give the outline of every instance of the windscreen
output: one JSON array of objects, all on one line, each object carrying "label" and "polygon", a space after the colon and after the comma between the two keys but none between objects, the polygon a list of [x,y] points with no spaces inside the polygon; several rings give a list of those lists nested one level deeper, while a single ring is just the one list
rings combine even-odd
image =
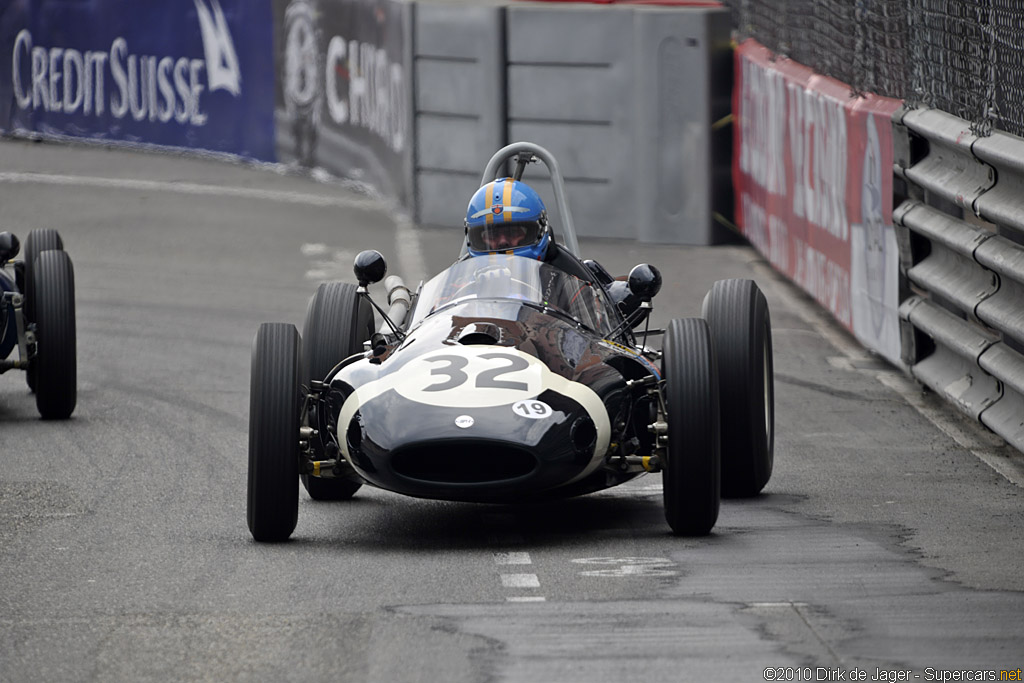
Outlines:
[{"label": "windscreen", "polygon": [[419,295],[410,325],[410,329],[419,324],[425,317],[459,303],[474,301],[513,301],[552,311],[559,315],[566,316],[594,331],[603,334],[611,331],[615,319],[609,302],[600,287],[579,279],[544,262],[513,255],[498,254],[465,259],[458,262],[425,284]]}]

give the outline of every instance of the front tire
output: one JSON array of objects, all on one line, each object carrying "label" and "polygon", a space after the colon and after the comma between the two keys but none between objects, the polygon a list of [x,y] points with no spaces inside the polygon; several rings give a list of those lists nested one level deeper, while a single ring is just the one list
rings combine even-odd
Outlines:
[{"label": "front tire", "polygon": [[713,342],[706,322],[698,318],[672,320],[666,332],[663,351],[663,374],[668,426],[667,460],[663,468],[663,488],[666,520],[676,535],[698,536],[708,534],[716,523],[720,505],[720,476],[719,405],[717,371]]},{"label": "front tire", "polygon": [[[26,325],[36,322],[36,300],[34,274],[36,258],[43,252],[52,250],[63,251],[63,243],[58,231],[54,229],[39,229],[30,231],[26,239],[24,257],[24,287],[23,292],[25,296],[24,316]],[[26,375],[26,381],[31,391],[36,391],[37,377],[37,366],[29,366]]]},{"label": "front tire", "polygon": [[74,273],[70,258],[65,251],[49,250],[41,253],[36,257],[33,270],[33,294],[36,329],[37,351],[29,366],[33,372],[37,409],[43,419],[68,419],[76,406],[77,397],[76,323]]},{"label": "front tire", "polygon": [[253,343],[250,393],[247,522],[253,537],[256,541],[273,542],[287,540],[296,527],[298,510],[299,430],[302,399],[300,385],[301,340],[294,325],[278,323],[264,323],[259,328]]},{"label": "front tire", "polygon": [[[369,339],[373,332],[373,312],[368,302],[357,294],[355,286],[348,283],[330,282],[320,284],[309,303],[303,329],[303,380],[308,385],[313,380],[323,380],[339,361],[363,350],[363,342]],[[344,478],[329,479],[302,475],[301,480],[311,499],[323,501],[349,500],[361,486],[361,481]]]},{"label": "front tire", "polygon": [[703,314],[712,332],[720,370],[722,473],[722,494],[727,497],[749,497],[757,495],[769,481],[773,468],[774,422],[773,356],[770,317],[766,299],[755,283],[747,278],[717,281],[704,299]]}]

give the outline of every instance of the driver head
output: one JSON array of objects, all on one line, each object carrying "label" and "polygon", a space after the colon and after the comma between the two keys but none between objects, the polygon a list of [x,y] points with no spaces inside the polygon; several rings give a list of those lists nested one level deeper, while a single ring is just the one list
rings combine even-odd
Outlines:
[{"label": "driver head", "polygon": [[472,257],[494,253],[507,253],[541,260],[546,253],[551,237],[543,202],[538,194],[526,184],[509,178],[502,178],[487,184],[477,190],[469,204],[465,221],[468,250]]}]

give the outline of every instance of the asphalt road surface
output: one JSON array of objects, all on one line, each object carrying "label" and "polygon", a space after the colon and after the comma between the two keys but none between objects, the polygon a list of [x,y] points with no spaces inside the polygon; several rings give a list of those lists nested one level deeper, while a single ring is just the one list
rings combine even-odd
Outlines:
[{"label": "asphalt road surface", "polygon": [[74,262],[77,286],[79,397],[73,420],[42,422],[20,371],[0,376],[0,681],[354,681],[537,682],[839,680],[993,680],[1024,667],[1024,509],[1022,457],[868,354],[802,294],[773,274],[755,252],[743,246],[692,248],[582,239],[583,251],[619,274],[644,261],[662,268],[666,285],[655,303],[655,323],[698,313],[704,293],[717,278],[754,277],[767,294],[775,339],[776,468],[763,496],[724,503],[713,535],[696,539],[673,538],[663,517],[659,474],[598,494],[544,505],[490,506],[417,500],[364,487],[350,503],[316,503],[301,494],[298,527],[291,542],[265,546],[252,541],[245,524],[246,453],[250,344],[260,321],[301,322],[317,281],[351,278],[351,256],[365,248],[378,248],[411,285],[455,260],[462,230],[414,230],[379,202],[332,183],[222,161],[7,140],[0,143],[0,227],[23,236],[32,228],[57,227]]}]

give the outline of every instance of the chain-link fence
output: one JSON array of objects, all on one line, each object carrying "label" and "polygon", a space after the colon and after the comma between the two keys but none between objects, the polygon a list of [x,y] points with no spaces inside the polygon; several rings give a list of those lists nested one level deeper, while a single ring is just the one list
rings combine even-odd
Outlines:
[{"label": "chain-link fence", "polygon": [[850,85],[854,92],[869,92],[905,100],[909,105],[933,107],[971,121],[975,132],[987,136],[994,128],[1024,137],[1024,0],[723,0],[731,10],[739,39],[754,38],[770,49]]}]

